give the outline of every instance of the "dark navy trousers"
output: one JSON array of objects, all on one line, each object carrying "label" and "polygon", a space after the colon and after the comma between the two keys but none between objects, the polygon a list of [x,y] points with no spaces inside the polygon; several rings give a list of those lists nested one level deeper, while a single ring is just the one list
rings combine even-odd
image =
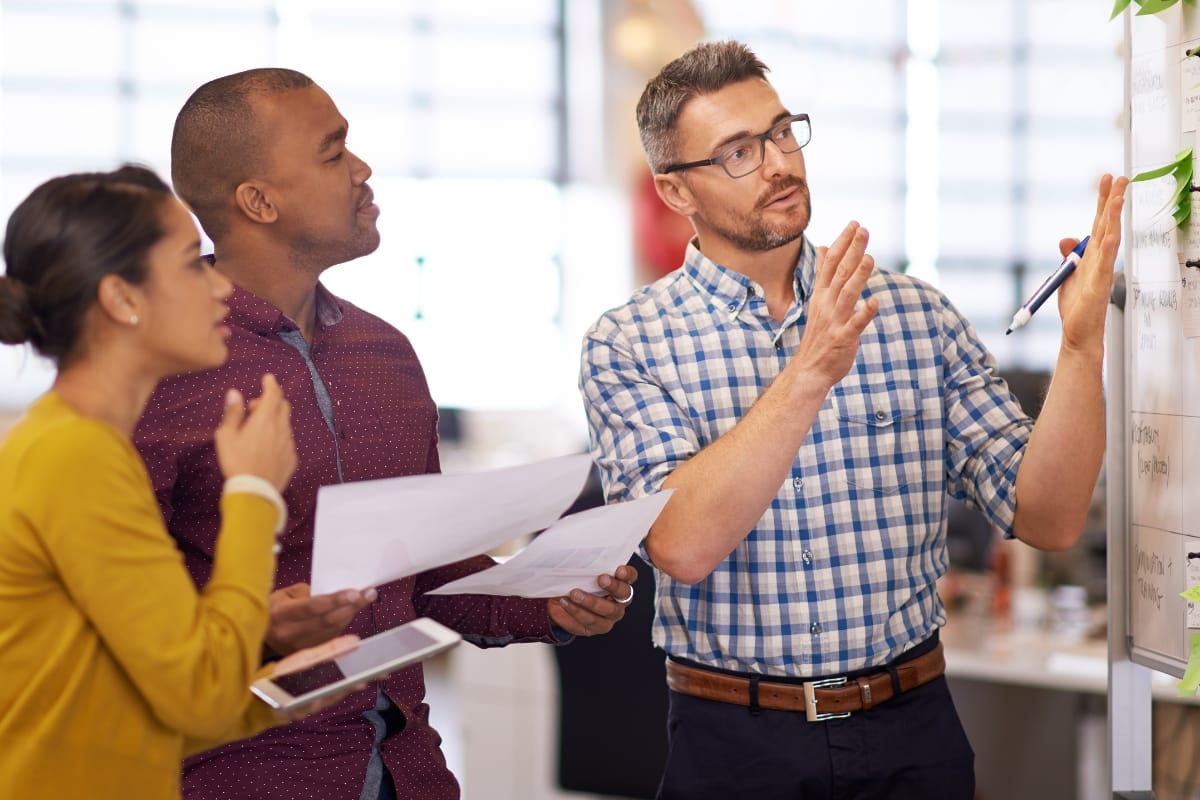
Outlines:
[{"label": "dark navy trousers", "polygon": [[658,797],[662,800],[728,800],[735,798],[772,800],[972,800],[974,793],[974,755],[949,693],[944,675],[871,709],[840,718],[810,723],[804,713],[750,708],[671,692],[668,720],[669,754]]}]

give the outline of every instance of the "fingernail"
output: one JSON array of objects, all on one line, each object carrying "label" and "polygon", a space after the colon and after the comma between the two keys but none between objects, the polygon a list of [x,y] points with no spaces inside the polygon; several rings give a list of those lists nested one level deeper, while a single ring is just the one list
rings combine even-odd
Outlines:
[{"label": "fingernail", "polygon": [[559,599],[560,605],[564,608],[570,608],[570,602],[565,597]]},{"label": "fingernail", "polygon": [[369,588],[364,594],[365,599],[369,602],[373,602],[377,599],[378,593],[375,588]]},{"label": "fingernail", "polygon": [[577,603],[582,603],[584,599],[584,593],[579,590],[573,590],[570,594],[571,599]]},{"label": "fingernail", "polygon": [[607,575],[601,575],[597,581],[601,588],[608,588],[612,583],[612,578]]}]

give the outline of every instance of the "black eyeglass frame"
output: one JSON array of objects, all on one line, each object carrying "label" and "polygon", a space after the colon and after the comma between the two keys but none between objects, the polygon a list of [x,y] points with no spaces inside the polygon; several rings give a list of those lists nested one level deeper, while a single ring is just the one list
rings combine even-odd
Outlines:
[{"label": "black eyeglass frame", "polygon": [[[716,157],[690,162],[669,165],[661,170],[662,175],[701,166],[720,165],[730,178],[737,179],[751,174],[760,167],[765,159],[765,144],[775,133],[800,121],[805,122],[808,130],[808,138],[793,149],[785,150],[780,146],[780,152],[787,154],[797,152],[811,142],[812,134],[811,121],[807,112],[788,116],[778,122],[765,132],[739,139],[731,143]],[[760,148],[760,158],[756,167],[740,175],[733,175],[725,163],[729,153],[735,149],[743,146],[752,141],[756,141]],[[779,147],[779,142],[774,143]]]}]

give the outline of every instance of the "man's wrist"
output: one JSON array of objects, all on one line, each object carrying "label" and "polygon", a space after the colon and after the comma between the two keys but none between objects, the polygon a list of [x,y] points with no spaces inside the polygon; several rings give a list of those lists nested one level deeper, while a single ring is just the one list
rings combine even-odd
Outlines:
[{"label": "man's wrist", "polygon": [[571,643],[574,639],[576,635],[551,622],[550,629],[551,634],[554,638],[554,644],[558,645]]}]

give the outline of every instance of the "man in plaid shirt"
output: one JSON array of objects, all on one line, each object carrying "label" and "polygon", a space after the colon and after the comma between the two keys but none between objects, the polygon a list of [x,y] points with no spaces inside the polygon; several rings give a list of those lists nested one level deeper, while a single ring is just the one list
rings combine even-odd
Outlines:
[{"label": "man in plaid shirt", "polygon": [[938,629],[947,621],[935,584],[946,569],[946,493],[967,500],[1007,535],[1046,551],[1070,548],[1081,532],[1104,452],[1103,335],[1126,179],[1102,178],[1090,244],[1077,271],[1059,290],[1063,337],[1051,390],[1036,424],[1022,411],[972,327],[938,290],[912,277],[875,270],[865,229],[852,221],[828,248],[816,248],[804,235],[812,210],[801,149],[811,139],[810,119],[784,107],[758,58],[740,42],[704,43],[668,65],[648,84],[637,107],[638,124],[659,195],[672,210],[691,219],[696,233],[679,268],[602,316],[585,337],[581,381],[593,446],[609,502],[667,488],[675,493],[643,544],[659,583],[654,639],[668,654],[670,752],[659,796],[665,798],[965,798],[974,795],[973,755],[946,687]]}]

